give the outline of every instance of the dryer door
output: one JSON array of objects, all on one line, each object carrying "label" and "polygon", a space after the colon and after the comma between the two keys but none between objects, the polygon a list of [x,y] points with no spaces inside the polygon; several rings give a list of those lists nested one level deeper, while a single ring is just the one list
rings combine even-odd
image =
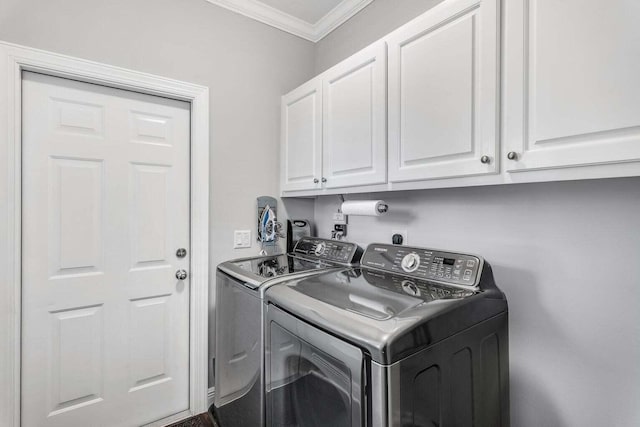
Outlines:
[{"label": "dryer door", "polygon": [[330,426],[335,427],[361,427],[363,418],[363,393],[365,389],[363,382],[364,358],[361,350],[306,323],[270,304],[266,316],[266,359],[265,357],[267,427],[293,426],[300,427]]}]

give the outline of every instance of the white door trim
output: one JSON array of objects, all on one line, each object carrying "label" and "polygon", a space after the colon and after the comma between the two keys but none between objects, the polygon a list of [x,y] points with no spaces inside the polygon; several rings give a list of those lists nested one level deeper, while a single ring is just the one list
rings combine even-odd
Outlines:
[{"label": "white door trim", "polygon": [[20,427],[21,309],[21,124],[22,119],[21,100],[22,71],[26,70],[186,101],[191,103],[191,184],[190,219],[191,223],[190,310],[190,414],[197,414],[207,410],[208,295],[209,181],[209,91],[206,87],[26,47],[0,41],[0,350],[0,426]]}]

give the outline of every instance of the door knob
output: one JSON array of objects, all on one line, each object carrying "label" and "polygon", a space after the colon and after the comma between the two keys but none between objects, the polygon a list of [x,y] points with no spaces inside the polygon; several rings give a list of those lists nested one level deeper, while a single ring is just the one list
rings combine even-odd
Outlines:
[{"label": "door knob", "polygon": [[180,248],[176,250],[176,255],[178,258],[182,258],[186,257],[187,253],[186,249],[184,248]]},{"label": "door knob", "polygon": [[324,177],[320,180],[324,183],[328,182],[326,181],[328,180]]},{"label": "door knob", "polygon": [[317,178],[314,178],[313,182],[317,184],[319,181]]},{"label": "door knob", "polygon": [[517,160],[518,158],[518,156],[516,152],[515,152],[512,151],[507,154],[507,158],[510,160]]},{"label": "door knob", "polygon": [[489,156],[485,155],[483,155],[480,159],[481,163],[485,164],[489,164],[491,160]]},{"label": "door knob", "polygon": [[186,271],[184,269],[180,269],[178,270],[177,270],[175,275],[178,280],[184,280],[186,279],[188,275]]}]

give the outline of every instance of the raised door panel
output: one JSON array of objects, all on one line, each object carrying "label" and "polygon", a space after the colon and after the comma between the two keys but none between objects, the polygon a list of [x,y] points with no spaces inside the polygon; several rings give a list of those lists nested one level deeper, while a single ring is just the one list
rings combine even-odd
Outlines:
[{"label": "raised door panel", "polygon": [[169,335],[170,327],[170,312],[169,301],[172,295],[163,295],[155,297],[137,299],[130,302],[129,312],[130,326],[128,330],[129,338],[129,392],[135,392],[145,388],[157,386],[171,380],[171,374],[170,339]]},{"label": "raised door panel", "polygon": [[321,80],[316,78],[282,97],[282,116],[281,169],[281,191],[306,190],[320,188],[322,160],[322,93]]},{"label": "raised door panel", "polygon": [[104,197],[103,160],[91,160],[49,157],[49,193],[52,219],[49,229],[49,261],[51,277],[59,277],[90,273],[101,274],[103,267],[103,201]]},{"label": "raised door panel", "polygon": [[323,175],[324,185],[328,188],[386,183],[386,43],[382,41],[363,50],[323,74]]},{"label": "raised door panel", "polygon": [[499,170],[496,155],[499,143],[496,124],[498,107],[498,58],[499,44],[498,35],[499,11],[497,0],[458,0],[443,3],[388,36],[389,54],[389,181],[394,182],[435,179],[495,173]]},{"label": "raised door panel", "polygon": [[104,344],[103,309],[102,304],[89,307],[84,307],[50,312],[51,326],[49,353],[50,366],[48,372],[49,379],[42,384],[47,384],[48,417],[53,417],[59,414],[102,402],[104,398]]},{"label": "raised door panel", "polygon": [[168,182],[170,166],[164,165],[130,164],[131,169],[130,188],[130,204],[131,214],[130,218],[131,232],[132,268],[142,268],[160,265],[168,265],[167,260],[169,251],[167,235],[169,228],[167,222],[167,210]]},{"label": "raised door panel", "polygon": [[524,170],[558,168],[633,161],[640,161],[640,86],[637,79],[640,74],[640,2],[633,0],[606,2],[591,0],[567,0],[560,2],[548,0],[514,0],[506,4],[505,65],[505,131],[507,152],[513,152],[513,160],[506,160],[506,170],[513,172]]}]

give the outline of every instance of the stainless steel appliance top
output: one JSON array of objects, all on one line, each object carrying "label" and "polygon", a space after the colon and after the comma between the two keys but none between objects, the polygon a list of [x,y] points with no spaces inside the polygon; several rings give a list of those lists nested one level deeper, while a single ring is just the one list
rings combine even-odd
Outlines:
[{"label": "stainless steel appliance top", "polygon": [[278,255],[251,257],[238,259],[225,262],[219,265],[218,269],[241,280],[249,287],[254,289],[271,280],[285,276],[294,275],[322,269],[333,269],[341,267],[358,265],[363,250],[354,243],[330,240],[313,237],[304,237],[298,241],[292,253],[285,255]]},{"label": "stainless steel appliance top", "polygon": [[288,280],[267,289],[265,296],[268,303],[273,304],[364,349],[378,363],[387,364],[392,363],[442,339],[506,310],[506,298],[495,285],[490,267],[480,257],[422,248],[401,247],[381,244],[371,244],[362,257],[361,268],[335,270],[304,278]]}]

